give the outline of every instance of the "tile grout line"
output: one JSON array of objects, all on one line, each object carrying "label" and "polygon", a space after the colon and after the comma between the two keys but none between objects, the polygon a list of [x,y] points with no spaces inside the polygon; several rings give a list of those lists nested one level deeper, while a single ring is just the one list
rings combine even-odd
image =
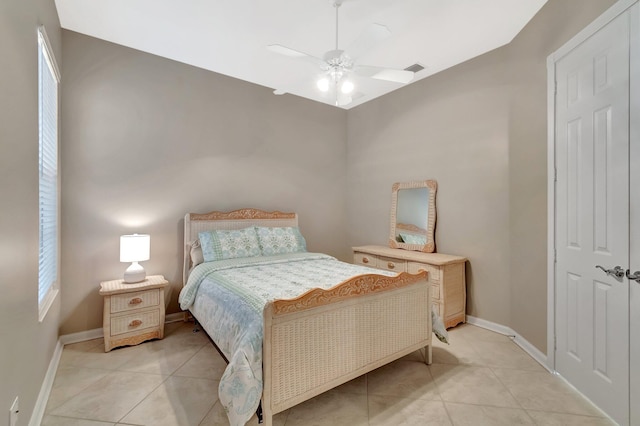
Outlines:
[{"label": "tile grout line", "polygon": [[[130,414],[139,406],[148,399],[150,395],[162,386],[177,371],[189,361],[207,345],[203,344],[196,352],[168,375],[165,376],[161,374],[158,375],[166,377],[154,388],[141,400],[117,421],[116,424],[119,423]],[[145,373],[135,372],[140,374],[144,374],[155,375],[150,373]],[[165,336],[164,338],[158,341],[165,340],[163,339],[171,336]],[[124,372],[130,372],[125,370],[118,370]],[[207,416],[205,415],[201,421]],[[180,377],[179,375],[174,377]]]},{"label": "tile grout line", "polygon": [[[138,374],[143,374],[164,376],[164,380],[161,382],[154,388],[143,398],[117,421],[116,424],[120,424],[123,420],[151,396],[151,394],[157,390],[164,384],[172,377],[178,377],[183,378],[183,376],[174,376],[175,373],[194,357],[202,350],[206,347],[206,343],[205,343],[186,360],[172,371],[171,373],[167,375],[141,372],[135,372]],[[216,401],[211,407],[200,421],[199,423],[203,423],[202,422],[213,408],[218,401]],[[163,340],[171,336],[169,335],[157,341]],[[131,372],[126,370],[117,370],[123,372]],[[191,379],[193,377],[186,377],[187,379]]]},{"label": "tile grout line", "polygon": [[[489,367],[489,368],[492,373],[496,378],[501,385],[506,389],[513,399],[518,405],[518,406],[527,416],[532,422],[532,423],[536,425],[538,424],[535,420],[529,413],[528,411],[516,397],[511,390],[498,376],[495,371],[493,367]],[[513,344],[517,346],[514,340]]]},{"label": "tile grout line", "polygon": [[[541,413],[549,415],[575,416],[576,421],[586,421],[589,419],[597,419],[610,420],[609,418],[592,414],[582,414],[570,412],[555,411],[540,409],[528,409],[524,408],[521,401],[516,398],[511,388],[504,384],[510,381],[509,371],[518,374],[540,374],[545,373],[554,376],[543,368],[538,371],[529,370],[520,366],[517,368],[507,368],[499,366],[482,365],[461,363],[433,362],[428,368],[429,375],[432,381],[451,424],[454,424],[452,413],[456,415],[455,404],[479,407],[480,408],[494,408],[507,410],[511,409],[515,410],[524,411],[527,415],[522,419],[529,418],[533,424],[539,424],[533,416],[536,413]],[[493,376],[507,391],[509,395],[513,398],[517,405],[513,407],[498,406],[490,404],[469,403],[465,402],[445,401],[442,396],[441,388],[434,378],[434,374],[431,367],[435,365],[447,366],[451,368],[459,367],[466,368],[488,368]],[[126,424],[121,422],[144,402],[155,392],[172,377],[193,379],[199,377],[187,376],[179,376],[175,374],[188,363],[194,360],[195,357],[208,346],[205,342],[190,356],[181,363],[167,375],[145,372],[134,372],[137,374],[143,374],[149,376],[162,376],[163,380],[146,394],[142,399],[116,422],[105,422],[104,420],[92,419],[85,419],[77,417],[70,417],[67,415],[55,415],[50,412],[44,414],[47,416],[74,419],[89,420],[102,422],[106,425]],[[367,425],[372,425],[371,413],[370,406],[371,401],[369,373],[365,373],[365,377]],[[107,374],[111,374],[115,372],[130,372],[120,368],[126,368],[127,361],[114,370],[110,370],[93,366],[89,367],[77,366],[83,369],[98,371],[103,371]],[[456,339],[460,339],[465,345],[471,347],[476,353],[475,346],[470,343],[471,340],[481,342],[494,343],[493,341],[480,339],[465,339],[461,333]],[[204,426],[204,422],[217,406],[220,402],[218,398],[209,408],[197,424]],[[279,419],[277,423],[285,426],[293,420],[288,418],[292,409],[288,409],[283,418]],[[97,381],[93,381],[92,383],[87,385],[73,397],[64,399],[66,400],[56,408],[60,407],[82,392]],[[170,336],[182,338],[182,331],[178,328]],[[161,348],[169,353],[164,355],[165,356],[172,354],[173,345]],[[516,343],[509,339],[508,341],[513,344],[519,349],[524,351],[526,355],[536,360]],[[496,372],[505,372],[505,381],[502,380]],[[567,393],[572,395],[575,394],[581,396],[581,394],[570,389]],[[421,400],[421,398],[406,398],[409,399]],[[441,349],[448,351],[446,346]],[[72,365],[66,367],[77,368]],[[557,406],[561,410],[565,407]],[[448,407],[449,402],[453,407]],[[507,343],[506,342],[494,342],[496,343]],[[220,380],[211,379],[217,382]],[[464,374],[464,370],[460,371]],[[517,386],[514,390],[518,390]],[[489,415],[485,413],[484,416]]]},{"label": "tile grout line", "polygon": [[432,359],[432,364],[429,365],[428,371],[433,383],[436,387],[438,394],[440,397],[440,401],[446,413],[451,424],[451,425],[455,425],[454,421],[448,408],[447,407],[446,401],[443,399],[442,394],[440,390],[440,386],[437,383],[432,374],[430,366],[434,364],[435,364]]}]

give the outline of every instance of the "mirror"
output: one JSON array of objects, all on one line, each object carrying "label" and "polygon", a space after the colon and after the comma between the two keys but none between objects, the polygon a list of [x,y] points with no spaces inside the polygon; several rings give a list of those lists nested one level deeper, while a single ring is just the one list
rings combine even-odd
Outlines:
[{"label": "mirror", "polygon": [[390,237],[389,246],[395,248],[426,252],[435,252],[435,241],[434,236],[436,216],[435,202],[437,189],[437,182],[432,180],[395,183],[392,188],[392,195]]}]

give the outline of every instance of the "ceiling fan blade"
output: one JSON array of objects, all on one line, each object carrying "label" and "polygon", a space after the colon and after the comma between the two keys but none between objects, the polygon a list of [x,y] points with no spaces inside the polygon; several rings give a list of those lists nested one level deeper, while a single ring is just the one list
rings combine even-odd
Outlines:
[{"label": "ceiling fan blade", "polygon": [[267,45],[267,49],[275,53],[291,57],[299,58],[303,58],[311,55],[307,54],[290,48],[277,44]]},{"label": "ceiling fan blade", "polygon": [[366,28],[364,32],[346,49],[346,54],[353,60],[355,60],[392,35],[391,32],[386,26],[379,24],[372,24]]},{"label": "ceiling fan blade", "polygon": [[393,69],[370,66],[357,66],[354,70],[355,74],[380,80],[388,81],[405,84],[410,82],[414,76],[414,72],[410,71]]},{"label": "ceiling fan blade", "polygon": [[327,66],[326,62],[321,59],[305,53],[277,44],[267,45],[267,49],[272,52],[278,54],[296,59],[303,59],[308,60],[319,66],[323,67],[323,68]]}]

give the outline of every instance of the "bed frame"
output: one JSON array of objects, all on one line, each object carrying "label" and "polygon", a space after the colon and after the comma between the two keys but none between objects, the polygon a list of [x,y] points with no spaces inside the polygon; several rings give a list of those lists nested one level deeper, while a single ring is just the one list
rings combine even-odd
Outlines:
[{"label": "bed frame", "polygon": [[[356,276],[327,290],[314,289],[294,299],[271,301],[264,309],[263,378],[262,410],[265,425],[271,426],[273,415],[424,347],[425,362],[431,365],[432,355],[431,341],[432,335],[430,291],[426,271],[415,275],[404,273],[394,277],[371,274]],[[184,282],[186,282],[191,265],[190,258],[191,242],[198,238],[198,232],[215,229],[239,229],[251,226],[298,227],[297,213],[267,212],[254,209],[241,209],[229,213],[217,212],[202,214],[189,213],[185,217]]]}]

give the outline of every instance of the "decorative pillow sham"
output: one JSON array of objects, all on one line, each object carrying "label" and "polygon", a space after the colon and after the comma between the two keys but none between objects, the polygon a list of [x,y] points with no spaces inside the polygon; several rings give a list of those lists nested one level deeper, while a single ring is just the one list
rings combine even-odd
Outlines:
[{"label": "decorative pillow sham", "polygon": [[258,242],[258,238],[254,226],[237,230],[215,230],[202,232],[198,233],[203,256],[205,262],[228,259],[247,257],[255,257],[261,255],[261,250]]},{"label": "decorative pillow sham", "polygon": [[204,262],[203,254],[201,246],[199,239],[194,240],[189,243],[191,248],[190,250],[191,262],[191,267],[194,267]]},{"label": "decorative pillow sham", "polygon": [[290,253],[302,252],[306,252],[306,242],[304,238],[297,227],[255,227],[260,247],[263,255],[265,256]]}]

